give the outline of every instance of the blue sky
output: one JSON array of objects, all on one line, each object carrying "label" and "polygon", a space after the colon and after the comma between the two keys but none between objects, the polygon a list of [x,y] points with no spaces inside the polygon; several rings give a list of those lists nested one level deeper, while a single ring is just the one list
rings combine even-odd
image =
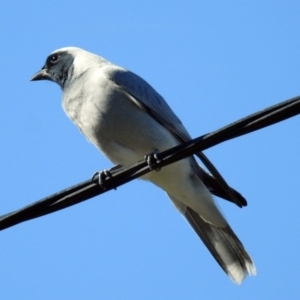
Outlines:
[{"label": "blue sky", "polygon": [[[58,86],[48,82],[29,82],[30,77],[41,68],[47,55],[55,49],[67,46],[77,46],[98,54],[115,63],[134,71],[145,79],[166,99],[193,137],[209,132],[263,108],[300,94],[300,18],[300,4],[296,1],[230,1],[23,1],[3,2],[0,9],[1,101],[0,135],[1,139],[0,214],[9,212],[88,178],[96,171],[108,168],[112,165],[84,138],[63,113],[60,102],[61,92]],[[241,286],[233,285],[215,262],[197,236],[171,204],[162,191],[148,183],[137,180],[106,194],[60,212],[15,226],[1,232],[0,287],[1,299],[293,299],[298,299],[300,270],[299,180],[300,158],[299,128],[300,120],[299,116],[279,124],[217,146],[205,152],[229,183],[246,197],[249,205],[242,209],[218,199],[219,206],[257,265],[258,276],[246,279]]]}]

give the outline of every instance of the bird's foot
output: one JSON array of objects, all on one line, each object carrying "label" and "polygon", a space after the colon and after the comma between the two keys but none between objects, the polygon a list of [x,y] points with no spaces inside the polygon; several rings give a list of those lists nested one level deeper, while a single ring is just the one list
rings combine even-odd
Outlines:
[{"label": "bird's foot", "polygon": [[[118,169],[123,166],[119,165],[115,165],[115,166],[108,170],[104,170],[99,172],[95,172],[92,177],[92,181],[96,177],[98,176],[98,183],[104,191],[105,190],[106,190],[105,182],[107,179],[112,177],[112,175],[111,171]],[[118,188],[114,188],[115,190]]]},{"label": "bird's foot", "polygon": [[160,171],[161,169],[160,167],[156,167],[157,164],[161,162],[161,159],[159,157],[160,152],[156,149],[153,153],[148,154],[144,156],[144,159],[148,165],[151,170]]}]

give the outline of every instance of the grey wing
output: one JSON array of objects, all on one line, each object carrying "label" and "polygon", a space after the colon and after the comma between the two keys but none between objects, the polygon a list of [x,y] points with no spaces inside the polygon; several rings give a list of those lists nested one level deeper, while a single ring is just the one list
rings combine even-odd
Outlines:
[{"label": "grey wing", "polygon": [[[146,111],[157,121],[165,127],[181,142],[185,142],[191,139],[191,137],[180,120],[175,114],[161,95],[156,92],[154,88],[139,76],[125,69],[119,67],[110,68],[108,75],[109,79],[122,88],[127,93],[131,96],[132,101],[134,101],[137,106]],[[228,187],[235,196],[231,198],[230,194],[225,192],[224,189],[216,179],[201,168],[195,161],[195,165],[197,166],[197,173],[212,194],[232,202],[236,204],[240,207],[248,205],[245,199],[242,195],[232,188]]]},{"label": "grey wing", "polygon": [[191,139],[189,134],[178,117],[175,114],[164,99],[147,82],[137,75],[127,70],[121,69],[117,69],[110,73],[110,79],[116,83],[117,85],[121,87],[135,99],[137,105],[148,112],[149,114],[170,131],[182,142],[185,142]]}]

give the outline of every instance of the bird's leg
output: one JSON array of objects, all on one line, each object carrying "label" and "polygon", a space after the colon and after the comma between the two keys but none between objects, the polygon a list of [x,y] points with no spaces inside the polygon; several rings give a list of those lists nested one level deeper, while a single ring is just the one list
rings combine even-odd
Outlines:
[{"label": "bird's leg", "polygon": [[151,170],[160,171],[161,169],[160,167],[156,167],[156,165],[162,160],[159,157],[159,150],[156,149],[155,151],[151,153],[144,156],[144,159],[148,165]]},{"label": "bird's leg", "polygon": [[[122,167],[122,165],[118,164],[114,166],[111,169],[107,170],[103,170],[99,172],[95,172],[92,177],[92,180],[95,179],[96,176],[98,176],[98,182],[102,189],[106,191],[105,182],[107,179],[112,177],[111,171],[117,170],[118,169]],[[117,189],[115,188],[114,188],[115,190]]]}]

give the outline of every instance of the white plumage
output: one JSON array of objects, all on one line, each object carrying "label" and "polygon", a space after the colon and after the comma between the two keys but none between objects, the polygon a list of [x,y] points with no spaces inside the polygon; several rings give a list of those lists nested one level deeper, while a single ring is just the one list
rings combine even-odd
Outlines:
[{"label": "white plumage", "polygon": [[[115,164],[128,165],[142,159],[145,155],[157,150],[162,151],[191,139],[186,129],[161,96],[145,81],[135,74],[113,64],[98,56],[78,48],[70,47],[57,50],[50,54],[43,69],[34,76],[32,80],[48,79],[58,83],[63,90],[62,104],[65,111],[68,116],[92,144],[96,146],[101,152]],[[252,275],[256,273],[254,264],[242,245],[216,206],[209,190],[202,182],[203,171],[192,156],[164,168],[159,172],[150,172],[142,178],[150,181],[165,191],[175,206],[185,217],[223,269],[234,282],[240,284],[247,274]]]}]

